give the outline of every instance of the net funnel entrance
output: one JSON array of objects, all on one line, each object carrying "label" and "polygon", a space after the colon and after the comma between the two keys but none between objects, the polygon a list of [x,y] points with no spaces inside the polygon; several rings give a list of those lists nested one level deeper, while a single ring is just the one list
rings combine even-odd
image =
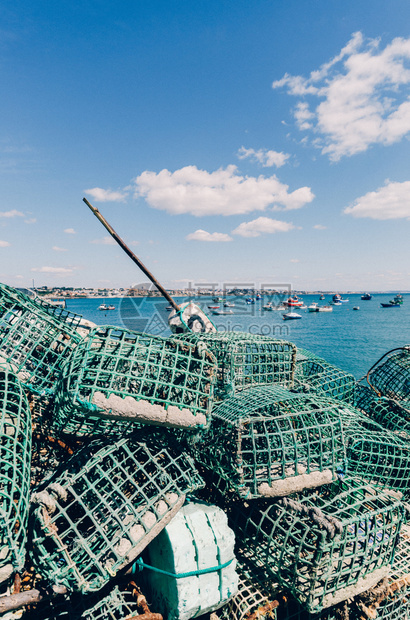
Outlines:
[{"label": "net funnel entrance", "polygon": [[29,406],[24,392],[20,383],[15,375],[4,367],[0,367],[0,459],[1,463],[0,474],[0,583],[8,579],[14,571],[19,571],[24,567],[29,505],[31,444],[31,418]]},{"label": "net funnel entrance", "polygon": [[284,496],[294,492],[327,484],[336,479],[338,469],[344,465],[345,453],[339,402],[314,395],[294,393],[278,386],[249,388],[224,401],[214,409],[212,425],[208,431],[194,436],[189,442],[195,459],[207,468],[221,476],[240,496],[248,498]]},{"label": "net funnel entrance", "polygon": [[304,349],[298,349],[297,354],[295,370],[295,386],[297,389],[310,390],[341,400],[348,402],[353,402],[356,382],[352,375],[330,364],[323,359]]},{"label": "net funnel entrance", "polygon": [[80,435],[113,431],[129,430],[133,423],[150,424],[184,428],[203,427],[209,425],[214,383],[216,376],[215,360],[209,353],[201,354],[195,345],[104,325],[91,331],[89,337],[80,344],[64,367],[57,393],[54,420],[54,426],[58,432]]},{"label": "net funnel entrance", "polygon": [[240,541],[239,557],[244,556],[259,569],[263,570],[290,592],[309,613],[317,613],[352,597],[372,587],[388,575],[404,514],[404,507],[398,499],[381,490],[377,490],[360,480],[351,478],[322,487],[316,495],[304,497],[297,501],[286,498],[262,507],[253,502],[244,514],[238,510],[233,517],[235,534]]},{"label": "net funnel entrance", "polygon": [[33,392],[41,395],[52,393],[63,363],[67,357],[82,338],[76,331],[72,323],[67,323],[49,313],[41,303],[35,302],[28,297],[4,285],[0,285],[0,361],[7,362],[25,386]]},{"label": "net funnel entrance", "polygon": [[46,489],[35,494],[32,499],[34,507],[32,518],[33,562],[38,571],[48,580],[73,590],[88,592],[100,589],[120,571],[137,557],[145,547],[167,524],[181,507],[187,494],[199,489],[203,484],[190,458],[182,452],[175,456],[172,450],[164,445],[164,440],[150,441],[150,445],[142,441],[143,437],[136,436],[132,438],[124,438],[110,445],[94,442],[73,456],[63,471],[58,472],[50,481]]},{"label": "net funnel entrance", "polygon": [[215,357],[217,361],[217,377],[215,393],[219,400],[231,395],[235,392],[251,386],[262,385],[279,384],[289,387],[292,386],[296,355],[296,346],[290,342],[270,338],[265,336],[239,332],[218,332],[202,334],[184,335],[184,341],[200,344],[208,349]]}]

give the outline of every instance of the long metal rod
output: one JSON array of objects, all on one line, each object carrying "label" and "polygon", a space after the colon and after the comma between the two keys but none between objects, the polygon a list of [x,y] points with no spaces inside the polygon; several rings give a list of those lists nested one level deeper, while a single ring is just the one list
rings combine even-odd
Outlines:
[{"label": "long metal rod", "polygon": [[143,272],[156,287],[177,312],[180,310],[179,306],[145,266],[142,262],[128,247],[102,215],[97,208],[93,207],[87,199],[83,198],[84,203],[87,205],[97,218],[103,225],[109,233],[131,259]]}]

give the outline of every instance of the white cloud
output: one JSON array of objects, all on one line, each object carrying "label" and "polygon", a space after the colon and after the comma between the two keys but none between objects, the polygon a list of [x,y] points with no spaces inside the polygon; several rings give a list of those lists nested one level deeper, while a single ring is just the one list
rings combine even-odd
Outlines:
[{"label": "white cloud", "polygon": [[253,149],[246,149],[243,145],[239,150],[237,154],[238,158],[241,159],[250,158],[261,163],[263,167],[271,167],[275,166],[278,168],[284,165],[288,159],[289,159],[290,155],[282,152],[278,152],[271,150],[261,149],[257,151]]},{"label": "white cloud", "polygon": [[143,196],[151,207],[174,214],[182,214],[189,213],[196,216],[243,214],[258,210],[264,210],[270,206],[275,210],[288,210],[300,208],[313,200],[314,195],[309,187],[301,187],[290,193],[288,186],[280,182],[275,175],[268,177],[251,177],[238,175],[236,166],[231,165],[226,168],[211,172],[200,170],[195,166],[187,166],[172,173],[166,169],[158,173],[146,171],[135,179],[136,188],[135,193],[136,197]]},{"label": "white cloud", "polygon": [[319,230],[326,230],[327,228],[326,226],[319,224],[317,224],[313,226],[314,229]]},{"label": "white cloud", "polygon": [[70,268],[56,267],[42,266],[44,267],[36,268],[31,268],[31,271],[34,272],[65,275],[73,273],[73,269]]},{"label": "white cloud", "polygon": [[[375,39],[365,40],[360,32],[354,34],[348,43],[337,56],[311,73],[309,77],[286,75],[272,84],[273,88],[286,87],[289,94],[306,98],[297,104],[294,114],[298,127],[302,130],[309,130],[321,137],[312,143],[318,147],[334,161],[338,161],[342,157],[365,151],[373,144],[389,145],[400,140],[410,132],[410,39],[396,38],[382,50],[379,49],[379,41]],[[322,101],[311,109],[306,99],[309,95]]]},{"label": "white cloud", "polygon": [[266,217],[260,217],[254,220],[240,224],[237,228],[232,231],[232,234],[239,235],[245,237],[257,237],[264,233],[270,234],[280,232],[287,232],[295,228],[295,227],[292,223],[276,220]]},{"label": "white cloud", "polygon": [[0,247],[9,247],[11,244],[9,242],[2,240],[0,240]]},{"label": "white cloud", "polygon": [[37,219],[35,218],[30,218],[23,220],[28,224],[32,224],[37,222]]},{"label": "white cloud", "polygon": [[59,247],[60,246],[54,246],[51,248],[55,251],[60,252],[64,252],[68,251],[67,249]]},{"label": "white cloud", "polygon": [[369,192],[363,196],[356,199],[353,205],[345,208],[344,213],[352,215],[355,217],[365,217],[378,220],[383,220],[405,218],[410,219],[410,180],[402,183],[396,182],[387,182],[383,187],[379,188],[375,191]]},{"label": "white cloud", "polygon": [[93,244],[110,245],[116,245],[116,243],[114,239],[110,236],[106,236],[100,239],[96,239],[89,242]]},{"label": "white cloud", "polygon": [[113,191],[109,189],[105,189],[97,187],[93,188],[84,190],[85,193],[89,195],[97,202],[123,202],[128,194],[120,191]]},{"label": "white cloud", "polygon": [[63,231],[67,234],[76,234],[76,231],[72,228],[68,228]]},{"label": "white cloud", "polygon": [[0,212],[0,218],[7,218],[20,217],[24,217],[24,213],[21,212],[17,210],[13,209],[13,210],[2,212]]},{"label": "white cloud", "polygon": [[293,263],[298,263],[301,261],[298,259],[290,259],[290,262]]},{"label": "white cloud", "polygon": [[193,240],[209,242],[227,242],[232,241],[232,237],[227,234],[215,232],[213,234],[201,229],[199,229],[192,233],[188,234],[186,238],[188,240]]}]

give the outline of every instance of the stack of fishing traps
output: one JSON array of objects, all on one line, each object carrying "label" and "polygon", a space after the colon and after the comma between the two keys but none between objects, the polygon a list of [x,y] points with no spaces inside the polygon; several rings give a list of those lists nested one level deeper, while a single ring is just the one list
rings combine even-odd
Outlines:
[{"label": "stack of fishing traps", "polygon": [[243,333],[179,334],[166,338],[110,326],[95,326],[74,314],[29,297],[5,285],[0,285],[0,620],[95,620],[140,618],[146,620],[270,620],[408,619],[410,615],[410,529],[408,523],[410,475],[410,348],[405,346],[389,353],[370,369],[366,383],[287,341]]}]

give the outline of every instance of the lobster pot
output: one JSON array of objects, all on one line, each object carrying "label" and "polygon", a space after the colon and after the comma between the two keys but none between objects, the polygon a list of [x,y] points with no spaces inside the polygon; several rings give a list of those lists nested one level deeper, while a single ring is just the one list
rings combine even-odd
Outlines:
[{"label": "lobster pot", "polygon": [[273,588],[270,582],[261,582],[253,576],[240,571],[238,579],[238,591],[228,604],[223,607],[218,613],[219,620],[247,620],[250,616],[260,620],[276,620],[277,616],[277,602]]},{"label": "lobster pot", "polygon": [[353,402],[356,382],[352,375],[328,363],[324,360],[308,351],[303,349],[298,349],[297,353],[295,371],[295,388],[301,390],[312,391],[329,396],[336,399],[348,402]]},{"label": "lobster pot", "polygon": [[238,576],[235,570],[236,564],[234,553],[234,533],[228,526],[226,514],[216,506],[199,503],[187,503],[159,535],[151,543],[147,549],[147,563],[143,563],[144,577],[151,600],[154,600],[159,612],[169,620],[188,620],[216,610],[227,602],[238,591]]},{"label": "lobster pot", "polygon": [[322,487],[318,494],[303,497],[300,501],[284,498],[264,507],[253,504],[245,513],[236,511],[233,528],[239,541],[238,557],[244,556],[258,568],[262,569],[291,593],[308,612],[317,613],[352,597],[372,587],[388,575],[394,556],[394,551],[404,516],[404,507],[400,501],[385,491],[375,489],[359,479],[351,478]]},{"label": "lobster pot", "polygon": [[0,527],[0,583],[6,581],[14,571],[20,571],[24,566],[29,506],[31,439],[31,419],[29,406],[21,385],[16,376],[8,369],[0,366]]},{"label": "lobster pot", "polygon": [[399,401],[409,414],[410,410],[410,345],[407,345],[398,351],[397,350],[383,357],[368,374],[368,383],[381,395]]},{"label": "lobster pot", "polygon": [[373,419],[382,426],[392,431],[408,442],[410,439],[410,427],[409,412],[401,403],[383,396],[379,397],[373,389],[363,385],[357,385],[356,392],[355,406],[368,414]]},{"label": "lobster pot", "polygon": [[25,295],[14,293],[12,288],[0,284],[0,361],[7,362],[16,373],[26,388],[35,393],[44,395],[52,393],[63,362],[81,339],[72,324],[63,321],[48,313],[40,303],[34,302]]},{"label": "lobster pot", "polygon": [[74,455],[61,471],[50,480],[47,488],[33,495],[32,537],[33,541],[33,562],[38,571],[51,582],[84,592],[99,590],[114,576],[137,557],[149,542],[159,533],[182,506],[186,493],[190,493],[201,487],[203,483],[189,457],[182,453],[175,456],[164,440],[151,440],[149,445],[138,436],[103,445],[96,441]]},{"label": "lobster pot", "polygon": [[53,423],[57,431],[81,436],[96,433],[129,430],[133,423],[152,424],[180,428],[194,428],[206,426],[209,422],[215,376],[215,362],[211,355],[201,355],[196,346],[177,341],[113,327],[106,326],[92,330],[88,338],[82,341],[64,367],[59,384]]},{"label": "lobster pot", "polygon": [[407,495],[410,488],[410,451],[408,443],[387,430],[383,432],[363,431],[359,436],[351,437],[347,449],[347,457],[349,474],[357,475],[370,480],[373,485],[393,488],[401,491]]},{"label": "lobster pot", "polygon": [[137,618],[140,610],[137,600],[130,591],[123,591],[117,586],[113,586],[107,593],[105,588],[97,594],[88,595],[74,595],[70,598],[66,597],[62,597],[37,605],[36,609],[31,612],[24,615],[24,620],[123,620],[129,618]]},{"label": "lobster pot", "polygon": [[257,385],[279,384],[288,387],[292,386],[296,355],[296,346],[290,342],[270,338],[265,336],[239,332],[212,333],[196,335],[183,335],[184,341],[197,343],[210,351],[216,357],[218,370],[215,393],[219,400],[232,395],[238,390]]},{"label": "lobster pot", "polygon": [[339,402],[312,394],[296,394],[278,386],[249,388],[222,402],[213,412],[213,423],[208,431],[194,436],[188,440],[195,459],[206,467],[218,473],[240,495],[247,498],[284,496],[294,492],[327,484],[336,479],[337,469],[344,465],[345,453]]}]

